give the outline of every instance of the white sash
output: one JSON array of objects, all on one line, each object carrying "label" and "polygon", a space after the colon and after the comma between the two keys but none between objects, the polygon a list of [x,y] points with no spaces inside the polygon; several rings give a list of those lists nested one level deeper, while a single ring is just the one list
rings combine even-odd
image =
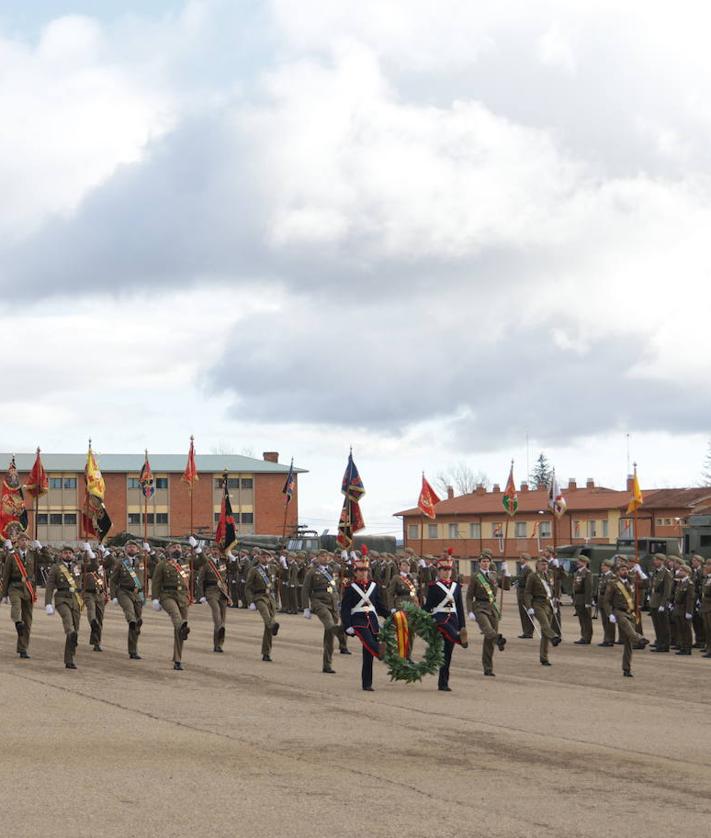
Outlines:
[{"label": "white sash", "polygon": [[450,589],[439,581],[435,584],[445,593],[445,598],[433,609],[432,614],[456,612],[456,604],[454,598],[454,591],[455,593],[457,583],[453,583]]},{"label": "white sash", "polygon": [[361,597],[360,601],[351,609],[351,613],[360,613],[374,611],[376,610],[370,598],[376,587],[375,583],[371,582],[366,592],[364,591],[353,581],[352,586]]}]

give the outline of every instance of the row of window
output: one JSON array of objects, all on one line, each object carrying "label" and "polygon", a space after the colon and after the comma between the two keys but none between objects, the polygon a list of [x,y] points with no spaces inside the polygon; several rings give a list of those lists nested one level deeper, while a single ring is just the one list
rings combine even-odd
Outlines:
[{"label": "row of window", "polygon": [[[159,477],[154,479],[154,488],[157,490],[168,490],[168,477]],[[129,490],[134,489],[141,489],[140,478],[129,477],[127,480],[127,487]]]},{"label": "row of window", "polygon": [[43,526],[52,525],[50,526],[76,525],[77,521],[77,517],[76,513],[38,513],[37,518],[38,525]]},{"label": "row of window", "polygon": [[[77,488],[77,477],[49,477],[49,488],[52,490],[69,490]],[[232,489],[253,490],[253,478],[228,478],[228,488]],[[157,490],[168,490],[168,477],[158,477],[154,479],[154,488]],[[130,490],[142,489],[139,477],[127,477],[127,488]],[[224,481],[221,479],[214,479],[214,489],[222,490]]]},{"label": "row of window", "polygon": [[678,526],[680,522],[678,518],[656,518],[656,526]]},{"label": "row of window", "polygon": [[[233,515],[236,524],[254,524],[254,514],[251,512],[240,513],[234,512]],[[213,514],[215,523],[219,521],[221,513],[217,512]]]},{"label": "row of window", "polygon": [[138,525],[144,523],[151,525],[156,524],[168,524],[168,513],[148,513],[144,515],[141,513],[128,513],[128,525]]},{"label": "row of window", "polygon": [[[236,489],[251,490],[253,487],[253,478],[228,478],[227,481],[228,489]],[[222,490],[224,485],[224,481],[222,478],[214,479],[214,489]]]},{"label": "row of window", "polygon": [[[493,538],[502,539],[506,533],[505,523],[501,522],[491,522],[482,536],[482,525],[478,523],[461,524],[457,523],[446,524],[446,539],[470,539]],[[552,524],[550,520],[514,522],[513,527],[509,527],[508,535],[518,539],[534,539],[538,537],[544,539],[552,537]],[[597,520],[575,521],[573,525],[574,529],[573,536],[577,538],[608,538],[608,520]],[[417,539],[422,535],[430,540],[445,537],[439,525],[435,524],[428,524],[424,533],[421,532],[420,524],[408,524],[408,539],[412,540]]]},{"label": "row of window", "polygon": [[[39,526],[75,526],[77,522],[77,513],[38,513],[37,520]],[[166,525],[170,522],[168,513],[149,513],[145,515],[141,513],[128,513],[128,525],[140,525],[145,523],[149,525]],[[254,523],[254,515],[251,511],[243,513],[234,513],[235,522],[239,524],[250,525]],[[214,513],[215,524],[219,521],[220,513]]]},{"label": "row of window", "polygon": [[76,489],[77,485],[77,479],[74,477],[51,477],[48,479],[49,489],[53,490],[70,489]]}]

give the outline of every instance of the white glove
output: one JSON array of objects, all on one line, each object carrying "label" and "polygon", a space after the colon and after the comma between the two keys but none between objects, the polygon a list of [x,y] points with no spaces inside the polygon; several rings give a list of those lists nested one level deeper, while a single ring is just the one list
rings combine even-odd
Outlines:
[{"label": "white glove", "polygon": [[559,607],[560,601],[558,598],[552,598],[551,602],[552,602],[553,607],[555,608]]},{"label": "white glove", "polygon": [[96,557],[94,552],[89,546],[89,549],[85,551],[87,558],[91,559],[95,559]]},{"label": "white glove", "polygon": [[357,557],[355,551],[351,551],[350,554],[350,556],[351,560],[355,560]]},{"label": "white glove", "polygon": [[204,596],[200,598],[199,603],[202,604],[206,604],[207,602],[207,600],[205,596]]},{"label": "white glove", "polygon": [[471,621],[476,621],[476,616],[473,612],[469,612],[468,617],[470,620]]},{"label": "white glove", "polygon": [[687,612],[685,615],[686,620],[691,620],[693,619],[693,615],[692,614]]},{"label": "white glove", "polygon": [[390,610],[391,615],[392,614],[396,613],[396,610],[398,609],[392,608]]},{"label": "white glove", "polygon": [[237,557],[235,556],[231,553],[227,553],[227,557],[228,557],[230,562],[234,562],[233,563],[237,561]]},{"label": "white glove", "polygon": [[153,599],[152,602],[152,606],[155,611],[160,611],[161,607],[160,603],[158,599]]},{"label": "white glove", "polygon": [[640,578],[642,580],[646,580],[647,576],[643,571],[640,565],[636,564],[634,569],[637,574]]},{"label": "white glove", "polygon": [[202,553],[205,541],[201,540],[197,542],[197,544],[195,552],[198,554]]},{"label": "white glove", "polygon": [[585,606],[587,610],[592,610],[593,607],[592,604],[589,604]]},{"label": "white glove", "polygon": [[4,545],[7,550],[11,550],[13,547],[12,542],[8,539],[7,538],[4,542]]},{"label": "white glove", "polygon": [[142,546],[145,552],[150,552],[150,544],[147,542],[143,542]]},{"label": "white glove", "polygon": [[2,604],[9,604],[9,597],[6,596],[2,598]]},{"label": "white glove", "polygon": [[117,596],[112,599],[112,604],[114,605],[118,605],[119,603]]},{"label": "white glove", "polygon": [[509,577],[510,575],[508,567],[508,565],[505,561],[503,564],[503,576],[505,577]]},{"label": "white glove", "polygon": [[559,567],[559,562],[557,558],[551,558],[549,562],[550,566],[557,568]]},{"label": "white glove", "polygon": [[311,619],[311,612],[310,608],[306,608],[303,612],[303,615],[305,619]]},{"label": "white glove", "polygon": [[108,547],[107,549],[103,544],[99,544],[98,547],[99,551],[105,556],[109,553]]},{"label": "white glove", "polygon": [[658,611],[660,613],[664,613],[665,609],[665,607],[666,606],[663,605],[659,606]]},{"label": "white glove", "polygon": [[422,558],[420,558],[417,564],[418,564],[418,567],[423,568],[427,566],[427,565],[426,561]]},{"label": "white glove", "polygon": [[535,613],[534,609],[533,608],[529,608],[528,610],[527,608],[527,614],[531,617],[533,617]]},{"label": "white glove", "polygon": [[32,547],[35,549],[40,550],[42,549],[42,546],[39,540],[34,540],[32,543]]},{"label": "white glove", "polygon": [[248,610],[256,610],[256,604],[254,603],[250,603],[248,607]]},{"label": "white glove", "polygon": [[609,617],[609,622],[613,624],[615,624],[617,621],[616,617],[614,614],[610,614]]},{"label": "white glove", "polygon": [[52,604],[47,604],[45,610],[47,614],[47,615],[52,616],[54,613],[54,608]]},{"label": "white glove", "polygon": [[89,552],[91,549],[90,545],[88,541],[81,543],[82,548],[85,552]]},{"label": "white glove", "polygon": [[341,551],[341,559],[345,561],[346,560],[348,559],[348,553],[345,549]]},{"label": "white glove", "polygon": [[345,630],[346,634],[353,636],[355,635],[355,630],[351,627],[350,627]]},{"label": "white glove", "polygon": [[280,559],[280,563],[283,569],[288,569],[287,561],[285,556],[281,554]]}]

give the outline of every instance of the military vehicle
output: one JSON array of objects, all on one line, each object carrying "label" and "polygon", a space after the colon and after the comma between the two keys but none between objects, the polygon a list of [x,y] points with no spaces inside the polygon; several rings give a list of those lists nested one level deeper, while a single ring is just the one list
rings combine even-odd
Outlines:
[{"label": "military vehicle", "polygon": [[687,520],[686,524],[683,528],[684,553],[687,555],[693,554],[697,554],[707,558],[711,557],[711,515],[691,515]]}]

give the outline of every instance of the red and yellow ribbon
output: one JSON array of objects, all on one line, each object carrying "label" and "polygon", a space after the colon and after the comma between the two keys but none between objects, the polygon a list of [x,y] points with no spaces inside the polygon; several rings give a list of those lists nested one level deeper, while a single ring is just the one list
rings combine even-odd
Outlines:
[{"label": "red and yellow ribbon", "polygon": [[410,631],[407,616],[403,611],[397,610],[394,615],[393,618],[396,631],[396,635],[398,647],[398,653],[400,657],[405,658],[409,657],[410,651]]}]

